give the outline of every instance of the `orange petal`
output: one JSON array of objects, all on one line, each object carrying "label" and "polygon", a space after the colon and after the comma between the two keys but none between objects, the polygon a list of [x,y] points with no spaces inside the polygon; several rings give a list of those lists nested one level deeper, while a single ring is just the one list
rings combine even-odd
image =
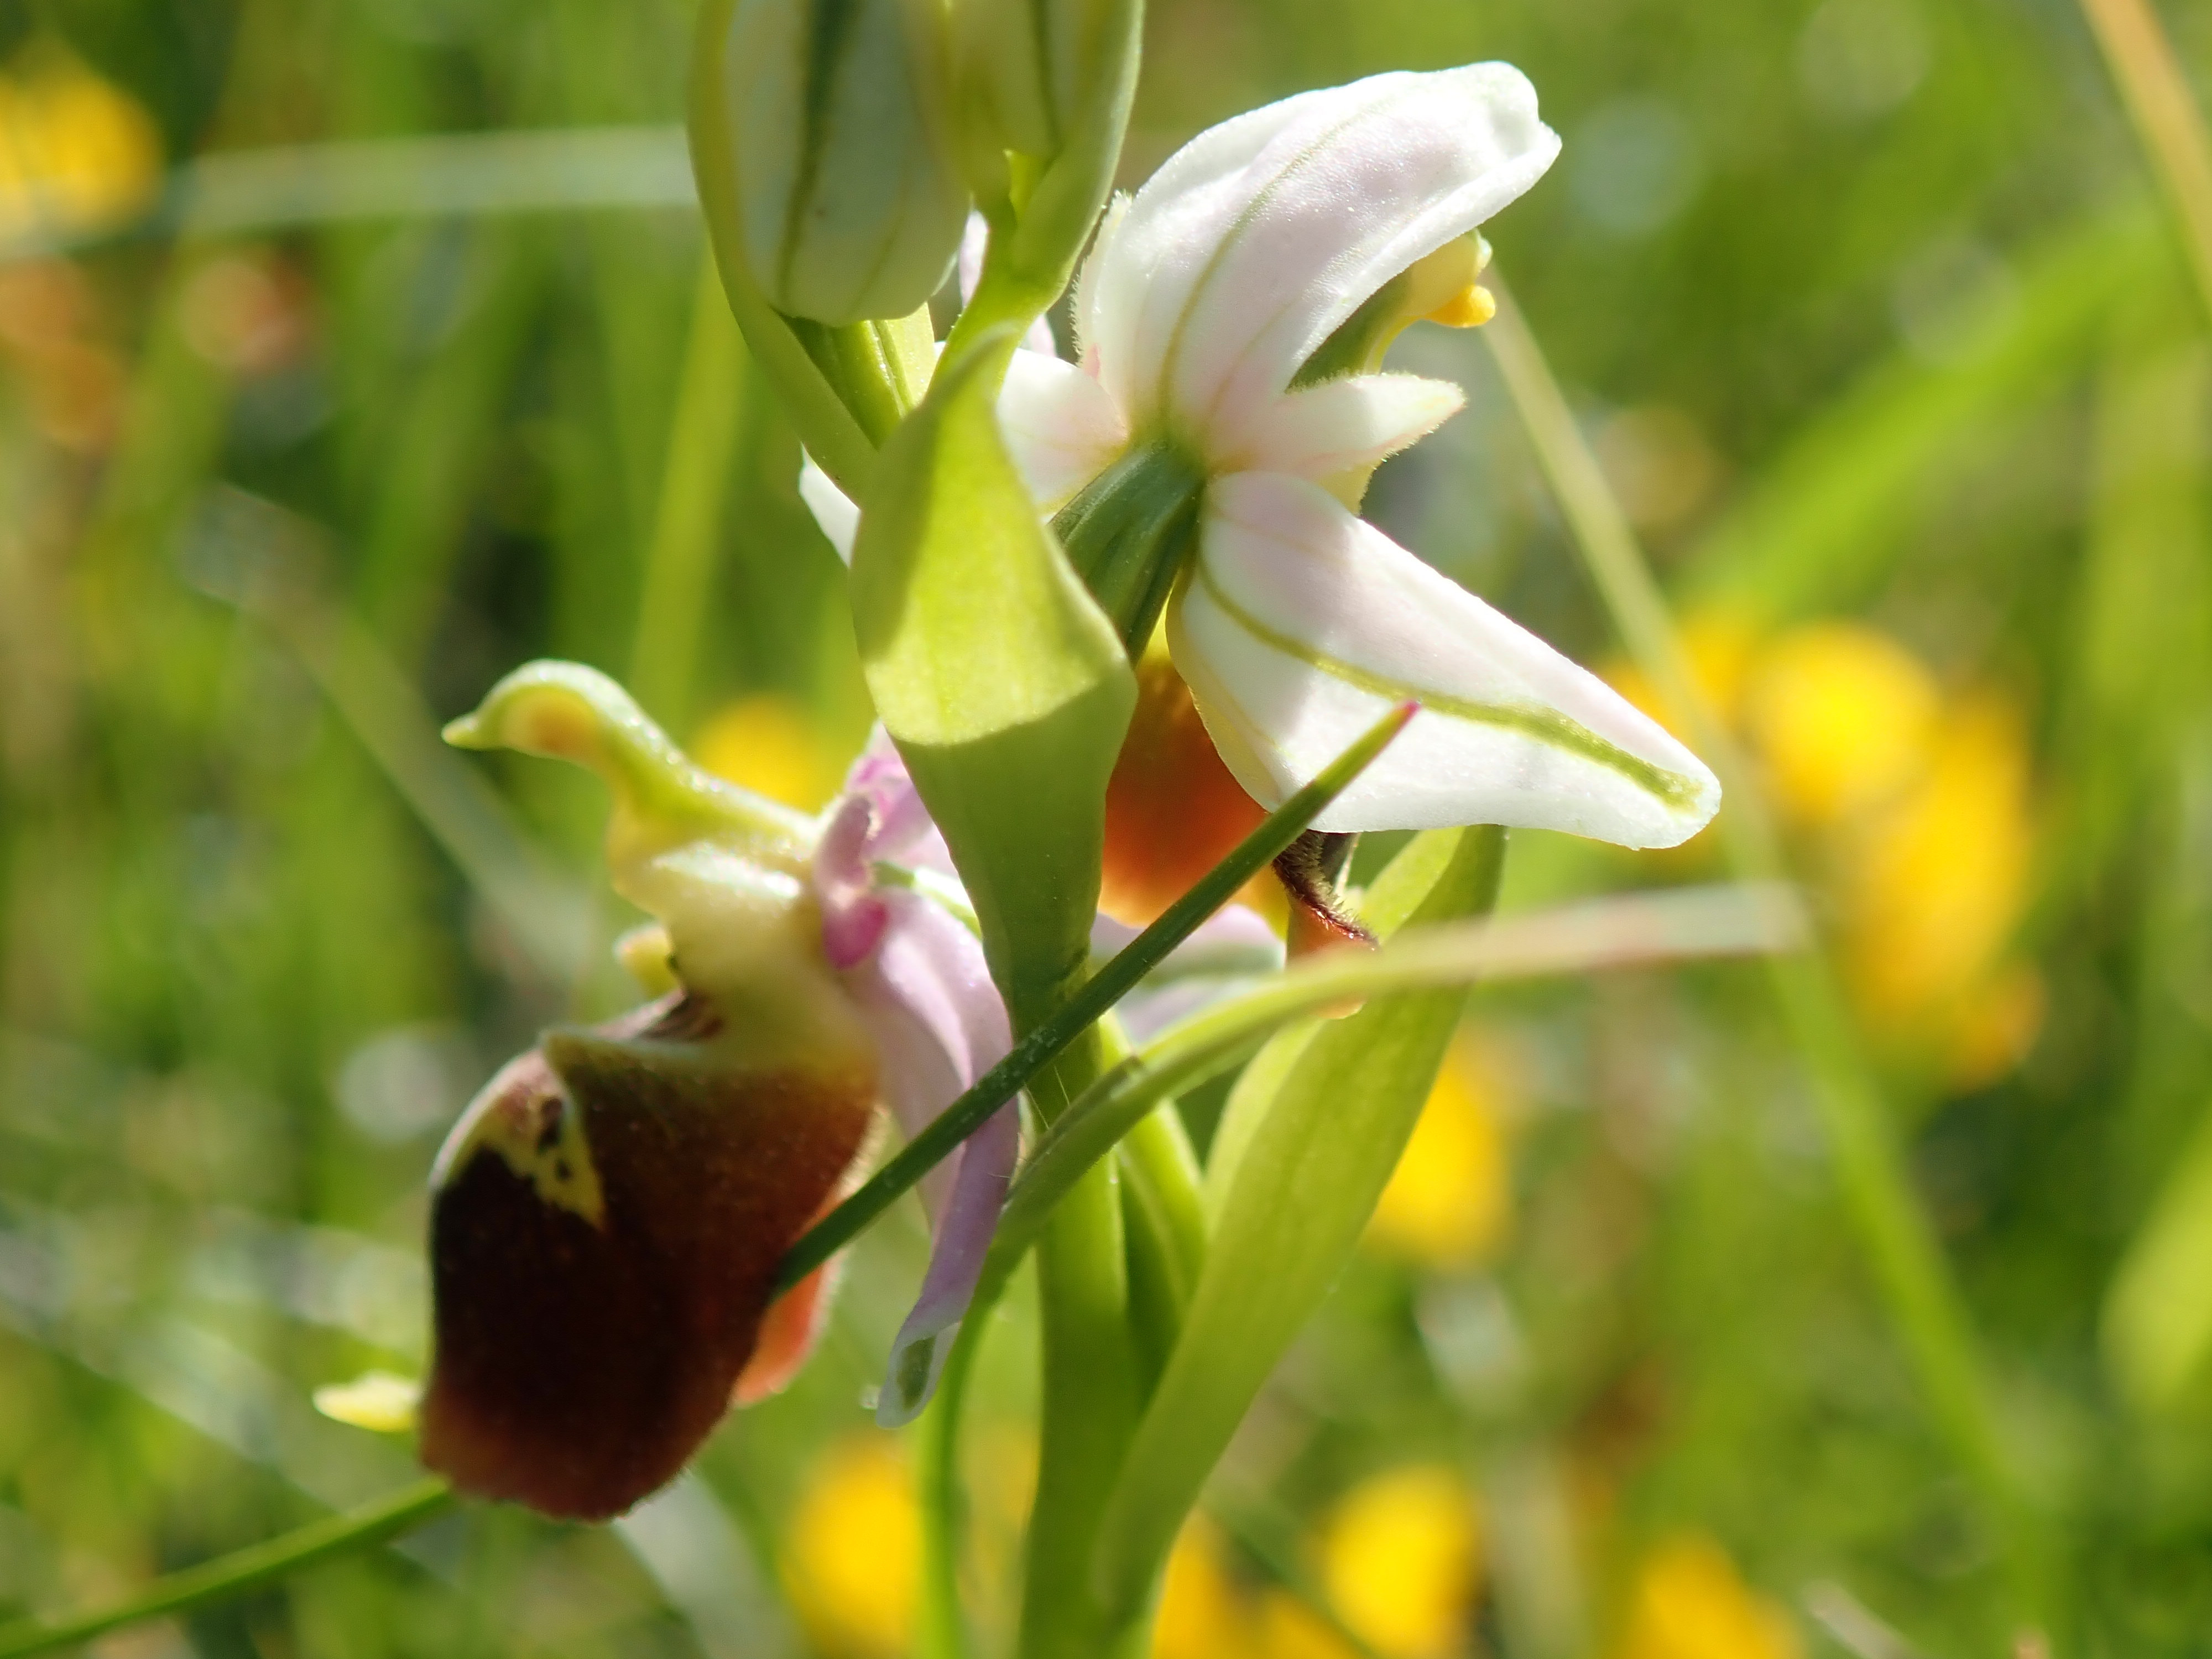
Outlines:
[{"label": "orange petal", "polygon": [[[673,1477],[720,1420],[762,1338],[775,1272],[783,1254],[835,1190],[865,1142],[876,1091],[872,1065],[769,1073],[738,1071],[705,1044],[611,1037],[558,1031],[486,1090],[456,1133],[449,1167],[441,1163],[430,1221],[435,1354],[422,1417],[422,1461],[475,1497],[514,1500],[557,1517],[599,1520],[620,1513]],[[772,1346],[791,1360],[790,1323],[807,1324],[819,1278],[788,1297]]]},{"label": "orange petal", "polygon": [[1164,654],[1149,653],[1137,665],[1139,696],[1132,724],[1108,785],[1102,910],[1129,926],[1150,923],[1261,822],[1266,814],[1222,763],[1187,688]]}]

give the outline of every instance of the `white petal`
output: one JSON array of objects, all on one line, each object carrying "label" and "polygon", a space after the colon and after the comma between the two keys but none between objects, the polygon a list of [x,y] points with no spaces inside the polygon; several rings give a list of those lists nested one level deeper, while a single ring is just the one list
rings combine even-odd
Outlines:
[{"label": "white petal", "polygon": [[1314,480],[1375,464],[1432,432],[1464,407],[1464,394],[1455,384],[1409,375],[1377,374],[1345,377],[1294,392],[1255,410],[1241,435],[1224,446],[1223,463],[1230,470],[1286,472]]},{"label": "white petal", "polygon": [[798,482],[799,494],[819,527],[843,562],[849,567],[860,514],[859,507],[809,456],[804,454]]},{"label": "white petal", "polygon": [[1097,343],[1099,307],[1098,291],[1108,255],[1132,201],[1127,193],[1116,192],[1105,210],[1088,256],[1085,258],[1078,276],[1072,312],[1076,358],[1090,373],[1098,373]]},{"label": "white petal", "polygon": [[998,405],[1001,432],[1023,479],[1043,512],[1054,511],[1111,462],[1127,444],[1127,429],[1118,407],[1093,376],[1055,356],[1022,348],[1014,352]]},{"label": "white petal", "polygon": [[1600,680],[1350,514],[1317,486],[1278,474],[1238,474],[1211,486],[1199,562],[1170,617],[1171,651],[1228,765],[1255,798],[1272,805],[1310,779],[1394,704],[1419,699],[1424,709],[1385,753],[1316,821],[1316,829],[1340,831],[1490,823],[1563,830],[1630,847],[1674,846],[1703,827],[1718,806],[1719,787],[1708,768]]},{"label": "white petal", "polygon": [[[1120,411],[1091,375],[1050,354],[1024,348],[1014,351],[998,407],[1002,434],[1024,482],[1044,514],[1055,510],[1112,461],[1126,445],[1127,432]],[[797,487],[802,500],[842,559],[849,566],[860,515],[860,508],[808,456],[804,458]]]},{"label": "white petal", "polygon": [[1298,365],[1377,288],[1423,256],[1472,229],[1530,186],[1558,153],[1558,137],[1537,118],[1535,94],[1524,76],[1508,64],[1487,64],[1426,74],[1396,72],[1284,100],[1203,133],[1148,181],[1100,252],[1087,340],[1099,349],[1101,380],[1134,420],[1157,416],[1201,444],[1285,389]]}]

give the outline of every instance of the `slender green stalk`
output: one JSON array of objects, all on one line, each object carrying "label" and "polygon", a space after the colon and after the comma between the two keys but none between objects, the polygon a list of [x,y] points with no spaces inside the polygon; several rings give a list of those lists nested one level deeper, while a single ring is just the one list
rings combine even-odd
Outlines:
[{"label": "slender green stalk", "polygon": [[[1294,841],[1308,824],[1383,750],[1412,717],[1416,706],[1408,704],[1387,714],[1304,788],[1291,797],[1180,899],[1019,1041],[1008,1054],[853,1194],[798,1240],[782,1263],[776,1283],[787,1289],[827,1261],[969,1137],[993,1113],[1038,1076],[1208,917]],[[1072,1100],[1091,1080],[1086,1077],[1066,1097]]]},{"label": "slender green stalk", "polygon": [[276,1538],[156,1580],[137,1594],[100,1610],[51,1621],[29,1620],[0,1627],[0,1659],[15,1659],[88,1640],[125,1626],[229,1600],[325,1560],[388,1541],[432,1521],[452,1505],[454,1496],[445,1482],[433,1478]]},{"label": "slender green stalk", "polygon": [[979,1297],[970,1304],[939,1380],[938,1390],[920,1425],[917,1473],[922,1539],[919,1611],[916,1646],[918,1659],[969,1659],[973,1652],[959,1595],[960,1547],[965,1516],[959,1459],[959,1431],[966,1391],[982,1335],[996,1299],[995,1290],[989,1302]]},{"label": "slender green stalk", "polygon": [[2208,309],[2212,311],[2212,138],[2161,23],[2149,0],[2081,0],[2081,7],[2121,93],[2130,118],[2175,215],[2189,264]]},{"label": "slender green stalk", "polygon": [[628,678],[630,691],[665,728],[681,732],[686,725],[717,543],[741,428],[747,355],[710,258],[702,264],[643,583]]},{"label": "slender green stalk", "polygon": [[[1942,1431],[2006,1539],[2021,1612],[2040,1621],[2045,1601],[2039,1532],[1997,1430],[1972,1319],[1911,1182],[1891,1107],[1862,1048],[1831,963],[1816,951],[1773,958],[1769,968],[1779,1006],[1808,1072],[1832,1150],[1843,1199],[1901,1340]],[[1719,821],[1729,859],[1743,877],[1758,883],[1787,878],[1780,842],[1751,771],[1696,683],[1658,584],[1518,307],[1493,276],[1501,305],[1485,335],[1594,582],[1632,657],[1690,729],[1687,734],[1723,781],[1728,801]]]},{"label": "slender green stalk", "polygon": [[[1109,1629],[1089,1582],[1092,1545],[1143,1405],[1132,1321],[1127,1223],[1110,1158],[1074,1183],[1047,1220],[1037,1246],[1042,1358],[1038,1481],[1030,1519],[1017,1653],[1024,1659],[1097,1659]],[[1054,1121],[1104,1073],[1112,1060],[1105,1029],[1093,1024],[1031,1089],[1041,1119]]]}]

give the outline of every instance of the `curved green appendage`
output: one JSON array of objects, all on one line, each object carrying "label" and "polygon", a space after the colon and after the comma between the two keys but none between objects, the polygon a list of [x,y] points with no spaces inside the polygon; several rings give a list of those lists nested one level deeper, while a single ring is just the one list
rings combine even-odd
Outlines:
[{"label": "curved green appendage", "polygon": [[1170,445],[1157,442],[1132,448],[1082,489],[1052,519],[1052,526],[1072,564],[1117,630],[1132,662],[1142,656],[1176,582],[1194,554],[1206,477],[1202,465]]},{"label": "curved green appendage", "polygon": [[431,1522],[452,1506],[455,1498],[446,1482],[433,1478],[278,1537],[156,1580],[145,1589],[104,1609],[50,1621],[27,1620],[0,1627],[0,1659],[17,1659],[81,1644],[132,1624],[230,1601],[332,1558],[385,1543]]},{"label": "curved green appendage", "polygon": [[598,671],[575,663],[541,659],[516,669],[495,685],[475,712],[449,723],[443,736],[456,747],[484,750],[503,748],[572,762],[599,775],[614,796],[607,847],[611,864],[619,872],[673,847],[702,840],[732,845],[756,859],[793,868],[806,858],[814,835],[811,819],[787,807],[715,777],[689,760],[616,681]]}]

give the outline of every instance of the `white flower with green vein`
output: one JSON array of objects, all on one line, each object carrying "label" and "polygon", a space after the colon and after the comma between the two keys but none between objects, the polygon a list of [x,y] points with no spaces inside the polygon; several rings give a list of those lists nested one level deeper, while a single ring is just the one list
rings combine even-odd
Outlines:
[{"label": "white flower with green vein", "polygon": [[[1695,756],[1599,680],[1359,519],[1354,511],[1375,466],[1458,412],[1464,395],[1452,384],[1377,370],[1390,340],[1417,318],[1472,323],[1488,316],[1476,227],[1531,186],[1559,152],[1524,76],[1492,63],[1434,73],[1393,73],[1282,100],[1200,134],[1106,220],[1077,288],[1079,364],[1019,350],[999,406],[1007,444],[1091,587],[1138,647],[1164,605],[1170,650],[1224,761],[1248,792],[1271,807],[1306,782],[1392,705],[1417,699],[1423,709],[1396,743],[1321,816],[1318,830],[1347,831],[1488,823],[1557,830],[1638,848],[1675,845],[1704,827],[1718,806],[1718,782]],[[827,527],[837,516],[826,479],[810,474],[805,489]],[[1150,560],[1127,550],[1179,546],[1188,550]],[[1169,533],[1181,511],[1196,535]]]}]

